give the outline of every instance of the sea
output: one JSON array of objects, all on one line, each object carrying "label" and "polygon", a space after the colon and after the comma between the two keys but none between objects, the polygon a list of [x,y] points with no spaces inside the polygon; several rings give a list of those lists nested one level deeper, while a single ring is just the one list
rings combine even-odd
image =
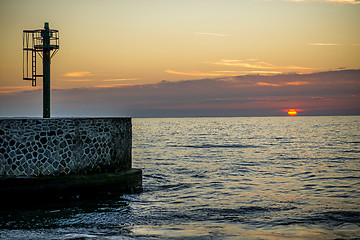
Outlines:
[{"label": "sea", "polygon": [[70,202],[45,205],[30,208],[4,209],[0,211],[0,239],[192,239],[360,239],[360,116],[330,116],[322,117],[298,116],[290,117],[178,118],[133,118],[133,167],[143,169],[143,193],[115,195],[110,193],[100,198],[88,199],[76,199]]}]

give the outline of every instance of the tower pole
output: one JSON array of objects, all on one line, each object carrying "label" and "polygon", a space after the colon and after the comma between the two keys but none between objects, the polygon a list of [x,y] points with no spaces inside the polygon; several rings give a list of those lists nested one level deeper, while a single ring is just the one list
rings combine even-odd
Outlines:
[{"label": "tower pole", "polygon": [[51,61],[50,50],[50,40],[51,34],[49,29],[49,25],[46,21],[44,25],[44,30],[42,30],[43,46],[43,118],[50,118],[50,65]]}]

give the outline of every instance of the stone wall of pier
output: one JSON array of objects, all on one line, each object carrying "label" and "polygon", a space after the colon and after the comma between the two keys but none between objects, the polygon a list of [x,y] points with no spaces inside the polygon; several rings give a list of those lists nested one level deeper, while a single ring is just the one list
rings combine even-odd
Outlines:
[{"label": "stone wall of pier", "polygon": [[112,172],[122,171],[131,169],[132,127],[131,118],[52,118],[48,119],[28,118],[2,118],[0,121],[0,177],[18,177],[51,176],[105,173]]}]

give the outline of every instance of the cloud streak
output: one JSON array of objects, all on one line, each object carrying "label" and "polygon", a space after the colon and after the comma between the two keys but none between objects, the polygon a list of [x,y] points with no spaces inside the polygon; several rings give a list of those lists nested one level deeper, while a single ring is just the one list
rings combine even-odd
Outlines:
[{"label": "cloud streak", "polygon": [[200,35],[214,36],[217,37],[228,37],[232,35],[227,34],[218,33],[204,32],[195,32],[195,34]]},{"label": "cloud streak", "polygon": [[168,69],[163,71],[170,74],[182,75],[191,76],[200,76],[198,77],[207,76],[213,76],[213,77],[229,75],[227,74],[217,73],[211,72],[205,73],[207,72],[200,72],[194,71],[190,72],[178,71]]},{"label": "cloud streak", "polygon": [[259,82],[257,82],[257,85],[261,86],[265,86],[278,87],[282,86],[283,85],[273,83]]},{"label": "cloud streak", "polygon": [[228,71],[227,70],[221,71],[202,72],[194,71],[178,71],[170,70],[164,70],[164,72],[171,74],[182,75],[186,76],[211,77],[219,77],[236,76],[240,76],[252,74],[265,75],[269,75],[280,74],[284,73],[282,71],[256,70]]},{"label": "cloud streak", "polygon": [[316,46],[341,46],[344,44],[334,43],[310,43],[307,45]]},{"label": "cloud streak", "polygon": [[37,89],[31,86],[3,86],[5,87],[0,87],[0,96],[8,94],[12,94],[25,91],[32,91]]},{"label": "cloud streak", "polygon": [[259,75],[273,75],[282,74],[288,72],[308,73],[316,69],[313,68],[290,65],[284,66],[280,66],[276,65],[256,59],[239,60],[237,59],[223,59],[213,62],[204,62],[206,63],[223,67],[224,68],[231,68],[237,70],[216,70],[208,72],[190,71],[179,71],[168,69],[163,71],[170,74],[190,76],[219,77],[234,76],[254,74]]},{"label": "cloud streak", "polygon": [[90,72],[85,71],[81,72],[69,72],[64,74],[65,77],[83,77],[92,76],[94,75]]},{"label": "cloud streak", "polygon": [[72,82],[90,82],[94,80],[91,79],[68,79],[63,81]]},{"label": "cloud streak", "polygon": [[214,62],[212,64],[226,66],[239,67],[253,69],[268,69],[295,70],[309,70],[314,68],[312,68],[296,66],[289,65],[291,66],[278,66],[267,62],[256,60],[258,59],[238,60],[230,59],[232,60],[226,59],[221,59],[220,61]]}]

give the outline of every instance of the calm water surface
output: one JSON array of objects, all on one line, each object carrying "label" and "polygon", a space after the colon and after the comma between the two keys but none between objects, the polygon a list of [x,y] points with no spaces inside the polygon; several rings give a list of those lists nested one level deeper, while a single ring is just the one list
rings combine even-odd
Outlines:
[{"label": "calm water surface", "polygon": [[144,170],[143,182],[144,188],[143,193],[118,196],[110,196],[106,198],[50,205],[24,210],[2,210],[0,220],[0,239],[265,239],[360,239],[360,116],[356,117],[275,117],[253,118],[185,118],[163,119],[133,119],[133,166]]}]

